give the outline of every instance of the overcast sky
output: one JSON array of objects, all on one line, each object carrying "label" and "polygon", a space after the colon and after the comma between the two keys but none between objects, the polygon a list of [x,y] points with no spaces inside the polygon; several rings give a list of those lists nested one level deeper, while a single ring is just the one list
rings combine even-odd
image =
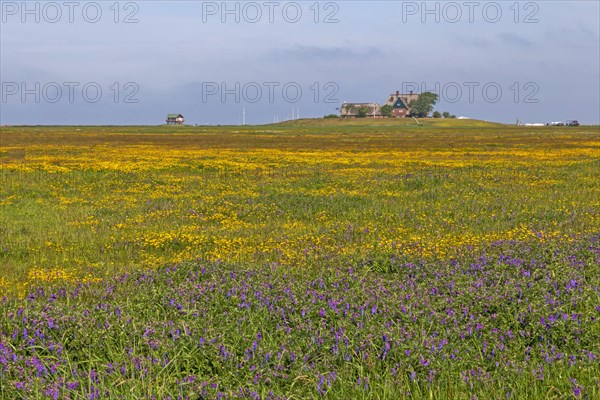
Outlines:
[{"label": "overcast sky", "polygon": [[105,1],[87,2],[28,2],[0,0],[1,20],[0,36],[1,124],[162,124],[167,113],[182,113],[190,124],[242,124],[244,109],[247,124],[268,123],[298,117],[317,117],[336,112],[343,102],[385,102],[388,95],[397,91],[434,91],[441,96],[436,109],[461,116],[503,122],[545,122],[575,119],[588,124],[600,124],[600,6],[598,1],[476,2],[337,1],[259,2],[146,1],[124,2]]}]

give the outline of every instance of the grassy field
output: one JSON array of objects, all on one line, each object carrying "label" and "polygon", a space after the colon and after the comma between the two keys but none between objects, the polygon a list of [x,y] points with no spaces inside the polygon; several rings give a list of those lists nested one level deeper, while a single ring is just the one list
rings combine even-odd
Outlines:
[{"label": "grassy field", "polygon": [[1,127],[0,246],[0,374],[0,398],[320,398],[600,398],[600,350],[600,127],[520,127],[465,120],[373,121],[304,120],[265,126],[227,127]]}]

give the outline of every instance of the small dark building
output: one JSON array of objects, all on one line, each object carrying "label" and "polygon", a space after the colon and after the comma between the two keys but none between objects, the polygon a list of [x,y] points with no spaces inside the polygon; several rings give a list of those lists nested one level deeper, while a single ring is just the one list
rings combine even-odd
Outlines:
[{"label": "small dark building", "polygon": [[180,114],[168,114],[167,116],[166,123],[169,124],[178,124],[180,125],[184,123],[184,117]]}]

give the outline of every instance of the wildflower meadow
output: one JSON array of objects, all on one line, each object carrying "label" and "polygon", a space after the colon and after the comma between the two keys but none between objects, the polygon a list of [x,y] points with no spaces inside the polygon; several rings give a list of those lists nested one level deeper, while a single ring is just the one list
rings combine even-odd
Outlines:
[{"label": "wildflower meadow", "polygon": [[600,395],[600,127],[521,127],[466,120],[424,119],[418,125],[411,120],[302,120],[263,126],[209,127],[1,127],[0,250],[0,399],[11,399],[599,399]]}]

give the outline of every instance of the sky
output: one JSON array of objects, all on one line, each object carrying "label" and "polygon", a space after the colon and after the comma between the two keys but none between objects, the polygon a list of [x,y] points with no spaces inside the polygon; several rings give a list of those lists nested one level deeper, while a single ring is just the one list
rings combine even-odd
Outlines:
[{"label": "sky", "polygon": [[391,93],[432,91],[440,96],[435,109],[460,116],[507,123],[543,123],[575,119],[584,124],[600,124],[600,2],[596,1],[290,1],[173,1],[0,1],[0,124],[7,125],[158,125],[164,123],[167,113],[181,113],[189,124],[265,124],[295,118],[314,118],[337,112],[343,102],[385,102]]}]

